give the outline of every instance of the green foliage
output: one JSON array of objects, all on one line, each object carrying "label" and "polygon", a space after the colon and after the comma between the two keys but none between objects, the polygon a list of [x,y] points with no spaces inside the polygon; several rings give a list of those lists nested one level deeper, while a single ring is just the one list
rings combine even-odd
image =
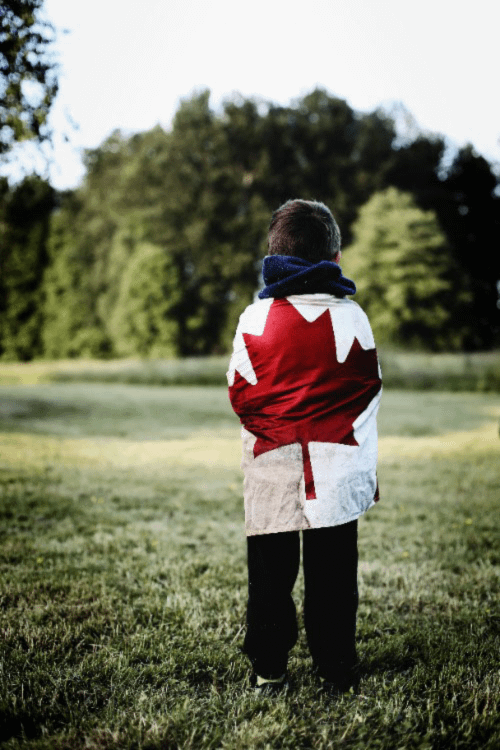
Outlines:
[{"label": "green foliage", "polygon": [[50,262],[45,278],[45,304],[44,308],[45,322],[43,331],[44,343],[44,352],[48,357],[101,356],[106,355],[109,349],[109,342],[96,313],[96,293],[93,274],[95,257],[92,236],[78,236],[78,225],[72,222],[80,212],[80,204],[74,196],[70,195],[63,202],[62,207],[53,217],[51,234],[48,247]]},{"label": "green foliage", "polygon": [[489,163],[475,152],[471,146],[466,146],[458,152],[444,181],[445,197],[437,203],[437,211],[440,222],[447,234],[454,256],[466,272],[472,295],[472,302],[467,311],[472,328],[468,343],[469,348],[490,347],[500,341],[500,287],[497,286],[500,280],[500,196],[496,191],[498,182]]},{"label": "green foliage", "polygon": [[178,271],[182,295],[176,310],[178,329],[178,350],[181,355],[206,354],[219,350],[229,320],[233,321],[232,309],[237,306],[238,312],[251,300],[257,281],[255,264],[264,232],[266,214],[259,196],[253,194],[246,188],[244,167],[234,158],[225,125],[209,108],[209,93],[205,91],[189,100],[182,102],[176,115],[170,135],[170,157],[164,173],[162,188],[164,197],[162,214],[158,223],[152,227],[153,236],[167,249]]},{"label": "green foliage", "polygon": [[[202,91],[181,102],[169,133],[159,127],[129,137],[116,130],[98,148],[85,152],[87,172],[81,188],[62,196],[52,218],[49,240],[42,237],[48,262],[38,305],[43,307],[32,329],[43,342],[43,353],[46,357],[179,356],[207,356],[229,351],[240,311],[252,300],[258,285],[261,260],[266,251],[266,231],[272,211],[289,197],[320,199],[330,205],[340,224],[345,247],[352,241],[354,219],[370,197],[393,186],[413,196],[385,201],[381,215],[357,221],[356,231],[366,233],[363,242],[378,244],[377,231],[386,238],[376,279],[361,253],[351,272],[360,289],[359,299],[374,305],[379,340],[437,350],[493,348],[500,340],[500,311],[497,307],[498,254],[488,252],[500,235],[500,200],[493,192],[497,182],[489,164],[466,149],[460,152],[446,175],[439,172],[444,140],[421,135],[403,144],[395,142],[394,122],[381,111],[358,114],[344,101],[318,88],[286,107],[234,96],[217,113],[209,107],[209,91]],[[19,327],[20,342],[12,345],[9,356],[28,356],[26,338]],[[384,263],[391,267],[390,290],[377,298],[374,288],[389,279]],[[13,189],[4,184],[2,189],[8,204]],[[378,229],[360,228],[359,222],[375,223]],[[346,261],[357,256],[354,248],[346,253]],[[39,355],[42,350],[38,343],[29,349]],[[30,249],[23,261],[32,265]]]},{"label": "green foliage", "polygon": [[497,283],[500,279],[500,254],[495,250],[500,244],[500,196],[497,191],[498,179],[489,163],[468,145],[458,151],[445,173],[440,164],[444,149],[443,138],[421,135],[409,144],[395,152],[393,162],[387,174],[388,182],[404,191],[411,191],[421,209],[435,211],[441,227],[446,235],[451,255],[462,270],[467,288],[472,296],[463,314],[467,317],[462,321],[469,326],[469,333],[464,337],[463,344],[468,349],[490,348],[500,343],[500,310]]},{"label": "green foliage", "polygon": [[[126,139],[117,131],[99,148],[86,154],[88,172],[84,186],[66,200],[54,224],[53,266],[47,277],[47,321],[45,337],[48,356],[75,356],[93,353],[83,347],[91,330],[94,352],[198,355],[228,348],[239,312],[251,299],[257,283],[256,264],[268,216],[260,197],[249,192],[243,167],[233,159],[226,130],[208,106],[208,91],[181,104],[170,133],[158,129]],[[149,246],[148,269],[140,272],[141,282],[134,277],[145,248]],[[155,263],[159,274],[161,262],[166,276],[160,281],[152,270]],[[158,312],[148,311],[148,299],[155,299]],[[60,320],[59,310],[69,308],[64,322]],[[159,304],[161,288],[169,297]]]},{"label": "green foliage", "polygon": [[[86,153],[87,176],[81,189],[63,196],[61,207],[53,219],[49,250],[52,263],[46,277],[46,323],[44,331],[45,352],[49,357],[80,356],[109,356],[114,346],[109,329],[109,323],[119,296],[124,272],[137,244],[143,238],[142,215],[151,213],[151,209],[142,207],[148,195],[141,195],[135,172],[137,166],[134,156],[140,162],[143,156],[138,139],[127,140],[116,130],[100,148]],[[135,191],[130,195],[130,187]]]},{"label": "green foliage", "polygon": [[[286,107],[269,104],[260,110],[246,102],[231,101],[226,104],[225,112],[234,143],[239,143],[241,154],[246,152],[245,143],[250,143],[244,165],[253,187],[263,198],[270,213],[291,196],[322,200],[331,206],[342,228],[345,241],[350,239],[350,226],[358,208],[373,191],[384,184],[385,175],[393,157],[392,143],[395,133],[392,121],[379,112],[364,114],[357,113],[343,100],[328,94],[325,90],[318,88]],[[240,131],[238,137],[234,132],[237,127]]]},{"label": "green foliage", "polygon": [[40,142],[48,138],[49,134],[46,126],[48,114],[58,90],[57,75],[57,67],[50,48],[54,37],[54,27],[49,23],[42,20],[40,13],[44,0],[2,0],[0,12],[0,155],[8,151],[15,142],[34,139]]},{"label": "green foliage", "polygon": [[177,270],[170,257],[162,248],[142,243],[138,245],[122,274],[119,294],[109,326],[116,352],[125,356],[134,354],[166,357],[177,355],[178,338],[176,321],[172,314],[181,299],[181,292]]},{"label": "green foliage", "polygon": [[412,141],[404,145],[395,151],[387,172],[387,178],[388,182],[403,191],[408,191],[418,195],[421,200],[430,193],[434,192],[440,184],[438,174],[445,147],[443,139],[438,136],[429,136],[421,134]]},{"label": "green foliage", "polygon": [[469,333],[468,325],[457,325],[456,317],[470,298],[461,284],[461,279],[451,257],[445,236],[440,228],[434,212],[420,210],[411,195],[391,187],[382,192],[375,193],[360,211],[359,216],[353,227],[355,241],[345,252],[345,267],[347,274],[354,278],[358,287],[356,298],[367,313],[372,325],[377,343],[389,343],[411,348],[460,349]]},{"label": "green foliage", "polygon": [[42,353],[41,333],[43,322],[43,276],[48,263],[47,248],[50,215],[55,203],[55,191],[39,177],[33,176],[26,178],[11,191],[4,179],[1,184],[2,200],[0,211],[0,358],[7,360],[28,360]]},{"label": "green foliage", "polygon": [[[264,114],[253,101],[238,99],[226,101],[222,115],[216,115],[209,107],[209,91],[204,91],[181,103],[170,133],[158,129],[126,139],[117,131],[99,148],[86,153],[87,174],[84,186],[64,202],[59,216],[54,221],[51,256],[53,260],[47,279],[46,355],[51,356],[78,356],[90,353],[147,354],[170,351],[185,356],[210,354],[229,349],[239,314],[252,299],[256,288],[260,257],[265,253],[265,234],[270,215],[278,203],[293,194],[328,195],[346,220],[354,214],[356,202],[348,198],[349,189],[360,200],[375,182],[367,176],[389,156],[393,133],[389,124],[378,115],[357,117],[346,103],[317,90],[289,109],[270,107]],[[132,335],[132,315],[124,310],[130,303],[131,268],[139,262],[140,246],[156,246],[177,286],[174,305],[171,293],[163,308],[164,333],[159,335],[158,321],[140,324]],[[146,297],[157,299],[159,286],[153,274],[144,274],[140,287],[144,301],[131,304],[135,312],[144,308]],[[346,176],[359,167],[364,175],[348,180]]]}]

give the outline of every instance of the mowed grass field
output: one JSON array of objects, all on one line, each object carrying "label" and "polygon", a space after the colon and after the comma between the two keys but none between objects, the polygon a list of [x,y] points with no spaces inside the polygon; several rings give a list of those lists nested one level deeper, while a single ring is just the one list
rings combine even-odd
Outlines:
[{"label": "mowed grass field", "polygon": [[[334,700],[317,692],[303,633],[290,658],[290,692],[277,698],[257,697],[247,687],[248,666],[239,649],[243,639],[246,581],[239,429],[223,387],[169,387],[73,382],[69,383],[0,386],[0,746],[7,749],[239,748],[500,748],[500,480],[499,395],[485,394],[385,391],[379,422],[381,503],[360,521],[360,601],[358,626],[361,681],[358,691]],[[295,594],[300,614],[302,583],[299,578]]]}]

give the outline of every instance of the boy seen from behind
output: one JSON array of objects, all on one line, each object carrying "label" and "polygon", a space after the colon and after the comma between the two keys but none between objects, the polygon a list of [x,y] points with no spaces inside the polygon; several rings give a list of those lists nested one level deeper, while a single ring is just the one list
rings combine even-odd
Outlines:
[{"label": "boy seen from behind", "polygon": [[248,552],[248,586],[247,629],[243,648],[253,667],[251,682],[260,691],[273,692],[286,685],[288,656],[298,637],[296,611],[292,593],[300,562],[300,531],[302,539],[305,594],[304,623],[313,665],[321,683],[330,693],[345,692],[355,683],[357,658],[355,640],[358,599],[357,578],[357,519],[378,500],[376,419],[381,393],[381,377],[372,331],[366,315],[356,303],[346,297],[355,293],[355,284],[341,274],[340,231],[329,209],[322,202],[290,200],[274,212],[268,232],[268,253],[263,262],[264,289],[240,317],[228,373],[230,401],[242,424],[245,520]]}]

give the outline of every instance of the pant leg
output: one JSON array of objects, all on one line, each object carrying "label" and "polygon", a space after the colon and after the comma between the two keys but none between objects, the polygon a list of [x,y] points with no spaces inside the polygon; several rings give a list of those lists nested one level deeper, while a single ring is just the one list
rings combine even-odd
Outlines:
[{"label": "pant leg", "polygon": [[298,574],[300,560],[300,532],[282,532],[247,537],[248,557],[248,587],[247,630],[243,650],[248,656],[256,673],[267,678],[278,677],[285,672],[290,649],[296,644],[298,632],[295,605],[291,594]]},{"label": "pant leg", "polygon": [[355,636],[356,632],[356,616],[358,601],[357,574],[358,555],[357,544],[357,520],[342,525],[328,528],[304,530],[303,535],[303,556],[305,589],[304,616],[307,639],[313,662],[321,676],[333,681],[340,679],[353,668],[356,662]]}]

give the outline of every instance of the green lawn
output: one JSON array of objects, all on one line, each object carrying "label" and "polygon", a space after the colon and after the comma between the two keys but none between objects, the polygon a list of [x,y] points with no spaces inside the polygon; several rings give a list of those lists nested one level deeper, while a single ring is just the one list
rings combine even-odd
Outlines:
[{"label": "green lawn", "polygon": [[[0,386],[0,660],[0,744],[6,748],[220,748],[238,750],[245,748],[496,748],[500,747],[499,603],[500,581],[500,397],[492,394],[385,392],[380,417],[380,479],[382,502],[360,521],[360,604],[358,626],[362,677],[359,692],[334,700],[317,693],[303,636],[291,655],[291,692],[276,699],[257,698],[247,689],[248,664],[238,650],[243,638],[246,576],[238,428],[223,387],[163,387],[72,383]],[[302,581],[295,590],[300,613]]]}]

